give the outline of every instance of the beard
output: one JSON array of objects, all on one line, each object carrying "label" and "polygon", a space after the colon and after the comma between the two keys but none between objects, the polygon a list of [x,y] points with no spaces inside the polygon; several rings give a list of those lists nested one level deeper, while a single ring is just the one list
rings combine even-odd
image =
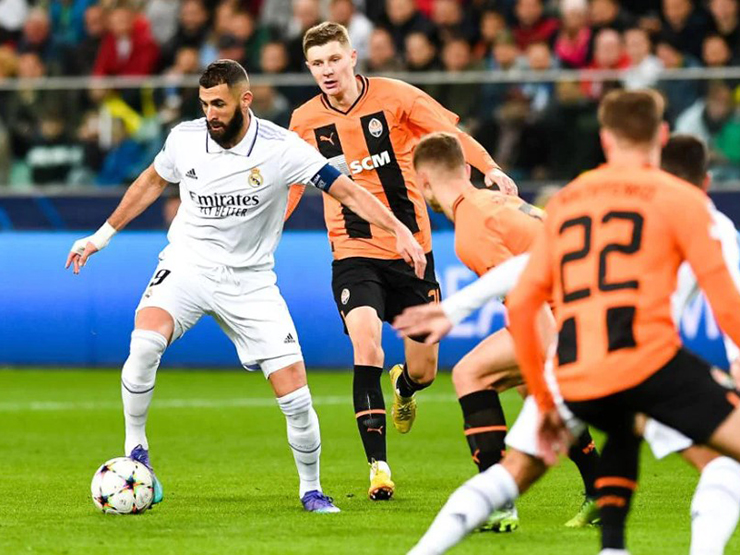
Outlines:
[{"label": "beard", "polygon": [[443,211],[441,204],[434,198],[428,200],[428,203],[433,212],[438,213],[442,213]]},{"label": "beard", "polygon": [[208,132],[211,138],[220,146],[225,149],[235,146],[234,142],[241,130],[244,122],[244,115],[238,107],[231,119],[226,123],[220,123],[216,126],[212,125],[211,121],[207,121]]}]

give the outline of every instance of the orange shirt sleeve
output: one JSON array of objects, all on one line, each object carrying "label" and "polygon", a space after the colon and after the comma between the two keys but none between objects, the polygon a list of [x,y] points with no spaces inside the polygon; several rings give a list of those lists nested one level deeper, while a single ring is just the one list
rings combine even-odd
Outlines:
[{"label": "orange shirt sleeve", "polygon": [[483,147],[469,135],[457,127],[460,118],[454,113],[446,109],[438,102],[423,91],[416,89],[418,93],[414,99],[409,114],[409,123],[420,131],[419,136],[434,132],[447,132],[456,134],[461,142],[466,160],[473,166],[485,174],[494,169],[499,167]]},{"label": "orange shirt sleeve", "polygon": [[541,229],[530,252],[530,259],[517,285],[507,298],[507,304],[509,319],[509,330],[514,341],[516,354],[522,373],[531,395],[534,397],[541,411],[547,411],[555,407],[553,398],[544,378],[544,355],[542,351],[543,340],[538,329],[537,320],[541,308],[552,296],[553,285],[549,243],[547,232]]},{"label": "orange shirt sleeve", "polygon": [[737,344],[740,340],[740,293],[725,263],[713,213],[715,208],[709,199],[699,192],[699,198],[689,199],[672,197],[672,203],[680,203],[680,206],[667,206],[664,213],[671,225],[683,254],[690,264],[700,286],[705,293],[714,314],[721,329]]}]

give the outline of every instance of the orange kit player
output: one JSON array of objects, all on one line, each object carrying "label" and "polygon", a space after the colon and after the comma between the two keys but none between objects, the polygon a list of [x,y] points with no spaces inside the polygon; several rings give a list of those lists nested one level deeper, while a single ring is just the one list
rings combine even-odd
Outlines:
[{"label": "orange kit player", "polygon": [[698,444],[705,444],[740,461],[740,397],[712,379],[708,365],[683,349],[671,315],[670,297],[675,290],[678,266],[687,259],[709,301],[720,327],[737,343],[740,339],[740,295],[723,258],[712,203],[699,189],[659,169],[661,145],[668,137],[661,96],[652,91],[615,91],[606,96],[600,107],[601,139],[608,163],[576,179],[550,201],[543,233],[536,238],[527,267],[508,299],[510,326],[522,372],[542,414],[539,433],[543,447],[549,446],[548,459],[565,443],[567,432],[546,382],[536,318],[544,302],[552,299],[559,332],[554,374],[566,406],[578,418],[608,433],[602,455],[596,484],[602,522],[602,554],[625,555],[624,526],[637,479],[640,438],[633,433],[635,413],[643,413],[683,433]]},{"label": "orange kit player", "polygon": [[[418,184],[427,202],[433,210],[444,213],[454,223],[456,252],[460,260],[480,277],[494,267],[529,250],[537,234],[542,230],[544,213],[517,197],[486,189],[477,189],[470,181],[460,140],[452,134],[440,132],[428,135],[421,140],[414,151],[413,161]],[[503,328],[482,341],[453,368],[452,377],[463,413],[465,433],[473,459],[481,472],[500,462],[505,449],[506,421],[498,393],[523,383],[509,330]],[[580,512],[565,525],[578,528],[598,521],[594,485],[598,457],[591,435],[586,430],[568,452],[579,469],[585,486],[586,499]],[[518,527],[518,515],[512,506],[493,513],[483,528],[498,531],[509,531]],[[554,327],[554,322],[549,308],[544,305],[538,317],[538,327],[547,338],[543,350],[548,346]]]},{"label": "orange kit player", "polygon": [[[422,136],[433,131],[450,131],[461,137],[467,161],[484,173],[489,184],[495,183],[503,191],[516,194],[516,187],[478,143],[456,127],[458,118],[421,90],[397,80],[359,76],[354,73],[357,58],[344,27],[334,23],[323,23],[308,30],[302,43],[307,63],[322,93],[294,111],[290,128],[314,146],[338,169],[375,195],[412,231],[427,254],[426,274],[418,278],[392,249],[392,237],[337,203],[325,201],[324,208],[329,239],[334,257],[332,283],[335,300],[354,349],[353,399],[358,427],[370,468],[369,498],[377,500],[390,498],[395,490],[386,456],[386,414],[380,382],[384,361],[381,339],[383,321],[391,321],[407,307],[440,300],[439,286],[435,278],[429,219],[424,201],[414,180],[411,157],[415,145]],[[394,425],[399,432],[407,434],[413,423],[416,411],[415,392],[428,387],[437,374],[438,347],[408,338],[405,342],[405,364],[394,366],[390,374],[394,392],[392,415]],[[300,198],[302,188],[294,189],[288,216]]]}]

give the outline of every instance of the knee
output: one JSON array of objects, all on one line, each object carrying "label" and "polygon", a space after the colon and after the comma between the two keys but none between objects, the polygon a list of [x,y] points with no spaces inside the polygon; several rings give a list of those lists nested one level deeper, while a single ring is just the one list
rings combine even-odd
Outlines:
[{"label": "knee", "polygon": [[452,381],[458,397],[462,396],[477,390],[481,389],[480,385],[476,377],[474,364],[471,364],[469,357],[465,357],[453,367],[452,374]]},{"label": "knee", "polygon": [[157,332],[146,330],[134,330],[131,335],[130,354],[123,367],[122,376],[125,381],[133,385],[153,385],[154,377],[162,356],[167,347],[168,343],[164,336]]},{"label": "knee", "polygon": [[379,337],[374,337],[371,335],[358,338],[352,340],[355,363],[357,364],[378,367],[383,367],[384,361],[384,352],[381,345]]}]

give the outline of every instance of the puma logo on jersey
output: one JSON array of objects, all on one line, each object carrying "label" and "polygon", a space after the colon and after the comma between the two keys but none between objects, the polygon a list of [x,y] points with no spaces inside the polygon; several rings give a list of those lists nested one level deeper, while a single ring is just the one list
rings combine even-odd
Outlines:
[{"label": "puma logo on jersey", "polygon": [[391,162],[390,154],[388,150],[366,157],[359,161],[350,161],[349,166],[352,174],[357,174],[363,171],[369,171],[388,164]]},{"label": "puma logo on jersey", "polygon": [[319,140],[321,141],[328,142],[333,146],[334,146],[334,139],[333,139],[335,134],[333,131],[331,134],[327,136],[323,135],[319,136]]}]

